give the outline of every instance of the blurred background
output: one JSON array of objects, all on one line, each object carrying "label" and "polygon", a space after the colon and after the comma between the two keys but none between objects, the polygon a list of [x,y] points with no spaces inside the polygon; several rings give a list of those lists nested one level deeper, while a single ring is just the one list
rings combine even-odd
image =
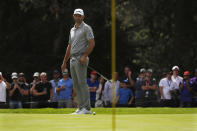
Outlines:
[{"label": "blurred background", "polygon": [[[86,14],[85,22],[90,25],[93,29],[95,37],[96,47],[90,57],[90,65],[106,76],[110,78],[111,68],[111,0],[0,0],[0,71],[3,72],[5,77],[9,80],[11,72],[24,72],[28,81],[32,79],[33,72],[40,72],[44,71],[52,75],[53,69],[60,69],[67,45],[70,30],[74,24],[72,17],[73,12],[75,8],[82,8]],[[163,71],[170,70],[173,65],[178,65],[183,73],[184,70],[189,70],[193,71],[197,66],[197,0],[117,0],[117,25],[116,29],[117,33],[117,71],[121,71],[125,65],[130,65],[132,72],[139,72],[139,68],[152,68],[154,71],[155,77],[159,77]]]}]

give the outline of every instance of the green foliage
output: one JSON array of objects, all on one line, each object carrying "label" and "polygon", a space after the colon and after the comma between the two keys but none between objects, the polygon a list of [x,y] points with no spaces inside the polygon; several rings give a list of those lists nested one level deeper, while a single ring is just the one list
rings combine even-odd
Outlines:
[{"label": "green foliage", "polygon": [[[102,73],[110,78],[111,66],[111,20],[110,16],[111,0],[100,1],[92,0],[13,0],[2,0],[0,3],[0,54],[1,61],[0,66],[2,72],[7,72],[7,78],[14,71],[20,72],[22,71],[26,73],[30,82],[32,73],[36,71],[45,71],[49,73],[54,69],[60,67],[66,48],[70,29],[73,25],[72,13],[75,8],[83,8],[86,16],[85,22],[92,26],[95,35],[96,47],[94,51],[91,55],[91,59],[90,64]],[[133,72],[138,72],[140,67],[153,68],[158,78],[163,70],[168,70],[174,65],[179,65],[183,72],[183,70],[196,68],[197,62],[197,31],[197,15],[195,10],[197,3],[195,0],[188,1],[184,0],[117,0],[117,29],[117,69],[118,71],[122,70],[124,65],[130,65]]]}]

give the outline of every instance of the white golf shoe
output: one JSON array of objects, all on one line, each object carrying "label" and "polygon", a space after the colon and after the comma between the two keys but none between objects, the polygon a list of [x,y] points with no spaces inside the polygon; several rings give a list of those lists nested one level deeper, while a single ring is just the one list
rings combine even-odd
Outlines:
[{"label": "white golf shoe", "polygon": [[84,108],[82,108],[82,110],[77,113],[79,114],[91,114],[91,111]]},{"label": "white golf shoe", "polygon": [[73,115],[77,114],[81,111],[78,107],[77,109],[73,114],[72,112]]}]

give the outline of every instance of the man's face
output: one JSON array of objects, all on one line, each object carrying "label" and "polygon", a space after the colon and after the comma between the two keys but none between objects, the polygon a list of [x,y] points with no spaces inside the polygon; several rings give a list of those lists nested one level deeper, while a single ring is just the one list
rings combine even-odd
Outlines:
[{"label": "man's face", "polygon": [[40,78],[42,82],[46,82],[47,80],[47,76],[43,75],[41,76],[40,77]]},{"label": "man's face", "polygon": [[63,77],[65,79],[67,79],[69,75],[68,74],[64,74]]},{"label": "man's face", "polygon": [[130,68],[129,67],[125,67],[124,70],[124,71],[127,76],[130,70]]},{"label": "man's face", "polygon": [[167,74],[166,75],[169,80],[171,79],[171,74],[169,73]]},{"label": "man's face", "polygon": [[119,79],[118,78],[118,72],[116,72],[114,73],[115,77],[115,80]]},{"label": "man's face", "polygon": [[53,74],[53,78],[56,79],[58,79],[60,76],[60,74]]},{"label": "man's face", "polygon": [[24,82],[24,78],[25,77],[21,76],[17,79],[21,82]]},{"label": "man's face", "polygon": [[17,82],[17,78],[14,78],[13,81],[15,84]]},{"label": "man's face", "polygon": [[125,88],[127,88],[127,84],[123,82],[120,82],[120,87]]},{"label": "man's face", "polygon": [[177,74],[179,73],[178,69],[174,69],[176,70],[173,70],[173,74],[179,75]]},{"label": "man's face", "polygon": [[34,79],[36,81],[40,80],[39,79],[39,77],[35,76]]},{"label": "man's face", "polygon": [[189,79],[189,75],[184,75],[184,77],[183,75],[184,79]]},{"label": "man's face", "polygon": [[97,76],[96,74],[91,74],[90,78],[91,76],[91,79],[96,80]]},{"label": "man's face", "polygon": [[81,23],[83,21],[84,17],[84,16],[78,14],[74,14],[73,17],[73,18],[76,24],[77,23]]}]

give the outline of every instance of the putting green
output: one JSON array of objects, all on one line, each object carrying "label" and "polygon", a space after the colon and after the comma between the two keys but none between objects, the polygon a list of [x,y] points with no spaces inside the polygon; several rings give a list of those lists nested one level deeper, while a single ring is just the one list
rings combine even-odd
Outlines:
[{"label": "putting green", "polygon": [[[109,114],[85,115],[81,115],[59,114],[23,114],[22,112],[18,113],[4,113],[3,114],[1,110],[0,117],[0,131],[111,131],[111,120],[112,116]],[[193,131],[197,130],[197,114],[187,113],[189,114],[145,114],[116,114],[116,130],[119,131]],[[58,112],[58,109],[53,109],[54,111],[57,110]],[[122,111],[123,109],[119,109]],[[127,110],[129,109],[124,109]],[[135,109],[130,109],[133,110]],[[143,110],[145,109],[140,109]]]}]

